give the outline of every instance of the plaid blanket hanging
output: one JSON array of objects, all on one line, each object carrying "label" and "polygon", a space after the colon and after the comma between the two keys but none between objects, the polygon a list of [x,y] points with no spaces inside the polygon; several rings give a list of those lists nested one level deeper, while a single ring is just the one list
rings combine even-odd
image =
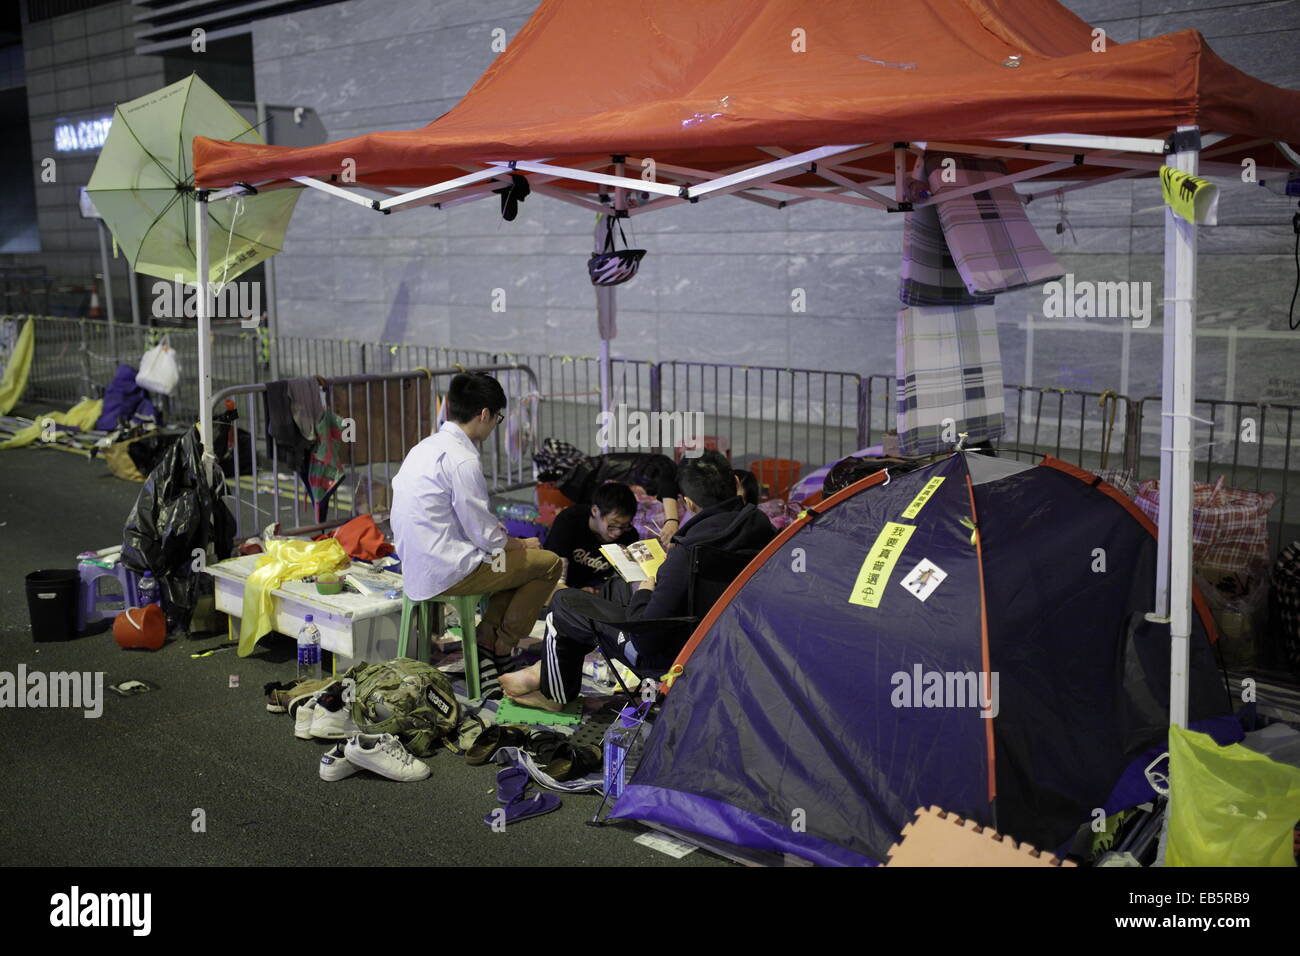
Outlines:
[{"label": "plaid blanket hanging", "polygon": [[944,235],[938,210],[935,206],[924,206],[904,216],[903,256],[901,268],[899,298],[904,305],[933,306],[994,303],[994,296],[977,296],[970,293],[955,263]]},{"label": "plaid blanket hanging", "polygon": [[1004,429],[1003,379],[994,307],[986,305],[907,308],[898,313],[897,348],[897,426],[903,455],[925,455],[953,449],[961,433],[967,433],[966,445],[1002,436]]},{"label": "plaid blanket hanging", "polygon": [[[1026,214],[1021,200],[1013,187],[1008,185],[979,191],[936,204],[944,239],[967,290],[972,295],[989,295],[1034,285],[1060,278],[1065,271],[1052,254],[1046,249]],[[938,199],[943,193],[1006,176],[1008,171],[1003,161],[958,154],[926,153],[925,166],[930,191]],[[954,161],[945,167],[946,159]]]}]

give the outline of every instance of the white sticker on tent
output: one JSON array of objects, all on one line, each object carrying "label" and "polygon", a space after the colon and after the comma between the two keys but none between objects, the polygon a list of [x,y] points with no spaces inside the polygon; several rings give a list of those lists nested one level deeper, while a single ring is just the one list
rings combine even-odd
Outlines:
[{"label": "white sticker on tent", "polygon": [[901,582],[902,586],[924,603],[948,575],[928,559],[923,559]]}]

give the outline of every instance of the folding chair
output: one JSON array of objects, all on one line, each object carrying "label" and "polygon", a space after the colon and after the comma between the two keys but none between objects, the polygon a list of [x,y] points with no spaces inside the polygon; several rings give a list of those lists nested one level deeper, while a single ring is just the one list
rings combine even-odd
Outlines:
[{"label": "folding chair", "polygon": [[[681,635],[683,643],[688,639],[700,622],[757,554],[757,550],[735,551],[720,549],[705,545],[691,547],[690,574],[688,581],[688,616],[606,622],[623,631],[635,646],[637,637]],[[630,697],[636,696],[627,686],[602,645],[597,646],[621,690]],[[625,665],[641,680],[657,680],[660,674],[644,671],[624,661]]]}]

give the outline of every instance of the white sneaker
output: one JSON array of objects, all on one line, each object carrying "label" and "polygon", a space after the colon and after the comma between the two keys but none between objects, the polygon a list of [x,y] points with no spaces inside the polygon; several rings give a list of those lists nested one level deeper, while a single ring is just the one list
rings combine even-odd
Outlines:
[{"label": "white sneaker", "polygon": [[294,736],[300,739],[312,739],[311,731],[317,702],[317,694],[311,694],[291,701],[287,709],[294,722]]},{"label": "white sneaker", "polygon": [[398,738],[390,734],[375,735],[357,734],[348,739],[344,752],[348,761],[360,768],[370,770],[391,779],[403,782],[421,780],[430,776],[429,768],[407,751]]},{"label": "white sneaker", "polygon": [[345,756],[345,744],[341,742],[336,744],[323,754],[320,761],[319,773],[322,780],[331,781],[337,781],[355,774],[360,768],[350,762]]},{"label": "white sneaker", "polygon": [[357,733],[358,729],[350,716],[349,707],[341,707],[336,711],[329,710],[319,699],[313,708],[309,731],[309,736],[319,739],[336,740],[343,740]]}]

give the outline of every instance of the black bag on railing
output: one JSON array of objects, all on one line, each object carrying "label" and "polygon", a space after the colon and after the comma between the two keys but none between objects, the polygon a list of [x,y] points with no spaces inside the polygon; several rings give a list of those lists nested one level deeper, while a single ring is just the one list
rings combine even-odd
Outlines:
[{"label": "black bag on railing", "polygon": [[[593,252],[588,261],[588,271],[593,286],[612,286],[621,284],[635,277],[639,268],[639,263],[646,253],[644,249],[616,249],[613,234],[615,217],[606,215],[606,234],[603,251]],[[625,247],[627,240],[620,222],[618,228]]]}]

